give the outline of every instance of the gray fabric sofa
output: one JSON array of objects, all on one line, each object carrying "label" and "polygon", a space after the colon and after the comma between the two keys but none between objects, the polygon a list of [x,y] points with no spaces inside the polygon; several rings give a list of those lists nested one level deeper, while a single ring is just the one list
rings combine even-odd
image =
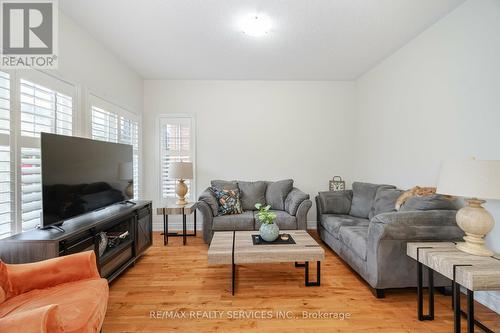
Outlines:
[{"label": "gray fabric sofa", "polygon": [[293,180],[289,179],[274,182],[262,181],[249,182],[245,181],[229,181],[215,180],[211,181],[211,186],[226,189],[232,189],[237,188],[240,192],[240,198],[243,210],[243,214],[225,215],[219,216],[217,200],[209,188],[203,191],[199,198],[199,203],[197,208],[200,213],[203,229],[203,235],[205,243],[210,243],[214,231],[250,230],[258,230],[261,224],[257,217],[257,213],[254,207],[255,203],[267,204],[271,205],[271,210],[277,214],[276,222],[279,228],[284,230],[289,229],[301,229],[306,230],[307,214],[312,205],[309,195],[301,191],[293,186]]},{"label": "gray fabric sofa", "polygon": [[[390,288],[398,288],[413,287],[417,285],[416,263],[406,255],[406,243],[414,241],[453,241],[461,239],[463,233],[456,224],[456,211],[459,207],[458,203],[438,195],[432,195],[428,197],[417,197],[410,199],[396,212],[395,203],[402,191],[393,186],[363,183],[353,183],[353,190],[337,192],[320,192],[316,198],[318,222],[317,228],[321,239],[361,276],[371,287],[376,297],[384,297],[384,290]],[[449,286],[450,282],[443,277],[436,275],[435,286]]]}]

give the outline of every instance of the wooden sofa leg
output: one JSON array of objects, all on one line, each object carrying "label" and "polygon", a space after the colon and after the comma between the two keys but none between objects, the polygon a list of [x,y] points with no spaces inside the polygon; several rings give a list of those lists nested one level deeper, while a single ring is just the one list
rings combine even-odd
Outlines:
[{"label": "wooden sofa leg", "polygon": [[371,288],[373,294],[376,298],[380,299],[385,298],[385,290],[383,289]]}]

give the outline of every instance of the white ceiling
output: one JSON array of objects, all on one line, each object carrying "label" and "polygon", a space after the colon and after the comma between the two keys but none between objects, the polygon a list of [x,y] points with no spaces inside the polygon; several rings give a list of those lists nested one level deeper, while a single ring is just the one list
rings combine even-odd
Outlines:
[{"label": "white ceiling", "polygon": [[[357,78],[463,2],[463,0],[197,0],[63,0],[58,2],[63,11],[93,36],[121,58],[134,70],[147,79],[248,79],[271,80],[351,80]],[[262,38],[253,38],[238,32],[238,18],[256,12],[266,13],[274,22],[273,32]]]}]

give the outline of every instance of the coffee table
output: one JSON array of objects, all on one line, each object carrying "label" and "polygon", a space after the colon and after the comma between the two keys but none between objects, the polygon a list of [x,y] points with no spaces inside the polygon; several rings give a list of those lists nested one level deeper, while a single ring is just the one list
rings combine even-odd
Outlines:
[{"label": "coffee table", "polygon": [[[321,246],[304,230],[283,230],[279,232],[290,234],[296,244],[276,244],[254,245],[252,239],[252,235],[258,235],[259,231],[225,231],[215,232],[208,251],[208,265],[217,265],[228,264],[232,265],[232,293],[234,296],[235,290],[235,284],[236,266],[239,264],[248,264],[271,263],[294,262],[296,267],[301,267],[305,268],[305,286],[320,286],[320,261],[324,259],[325,252]],[[312,283],[309,279],[309,262],[316,262],[316,281]]]}]

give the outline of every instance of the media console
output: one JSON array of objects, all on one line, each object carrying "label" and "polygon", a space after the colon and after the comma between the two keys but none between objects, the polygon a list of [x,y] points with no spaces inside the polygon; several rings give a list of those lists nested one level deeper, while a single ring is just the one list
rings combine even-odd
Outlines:
[{"label": "media console", "polygon": [[[97,266],[102,277],[107,278],[109,283],[138,259],[148,247],[152,245],[152,208],[151,201],[134,201],[135,204],[130,203],[116,204],[101,210],[85,214],[67,221],[62,226],[64,232],[54,229],[36,229],[25,232],[0,240],[0,259],[7,263],[29,263],[94,249],[96,253]],[[99,245],[102,233],[109,235],[126,235],[125,237],[117,239],[100,251],[104,252],[99,256]]]}]

